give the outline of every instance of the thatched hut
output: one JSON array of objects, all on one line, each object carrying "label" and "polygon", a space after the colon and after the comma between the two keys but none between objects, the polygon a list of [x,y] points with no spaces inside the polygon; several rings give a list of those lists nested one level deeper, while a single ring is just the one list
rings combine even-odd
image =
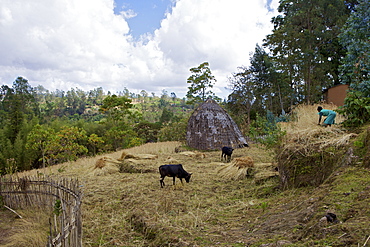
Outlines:
[{"label": "thatched hut", "polygon": [[195,109],[188,121],[186,138],[188,146],[200,150],[219,150],[224,146],[229,146],[235,148],[248,146],[245,138],[242,134],[237,125],[224,109],[218,105],[215,101],[209,98]]}]

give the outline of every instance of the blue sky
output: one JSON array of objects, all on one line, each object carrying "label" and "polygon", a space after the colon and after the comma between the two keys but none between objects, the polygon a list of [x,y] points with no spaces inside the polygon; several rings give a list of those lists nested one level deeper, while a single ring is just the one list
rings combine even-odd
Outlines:
[{"label": "blue sky", "polygon": [[50,91],[61,90],[66,91],[76,88],[87,91],[102,87],[105,92],[118,93],[127,89],[133,93],[139,93],[143,90],[150,94],[162,95],[163,89],[169,93],[173,92],[180,97],[186,95],[188,88],[187,79],[191,74],[189,70],[205,62],[209,63],[212,74],[217,80],[212,91],[221,98],[226,98],[230,94],[228,78],[242,66],[248,66],[251,54],[255,49],[256,44],[261,44],[266,36],[272,32],[271,18],[277,15],[278,0],[51,0],[26,1],[22,0],[0,0],[0,85],[11,85],[18,76],[25,77],[33,88],[40,85]]},{"label": "blue sky", "polygon": [[155,29],[160,28],[160,23],[162,19],[164,19],[166,11],[169,11],[172,4],[172,0],[115,0],[116,5],[114,9],[114,13],[118,14],[122,11],[132,10],[137,16],[127,19],[128,24],[130,28],[130,33],[136,38],[140,37],[139,36],[148,32],[153,33]]}]

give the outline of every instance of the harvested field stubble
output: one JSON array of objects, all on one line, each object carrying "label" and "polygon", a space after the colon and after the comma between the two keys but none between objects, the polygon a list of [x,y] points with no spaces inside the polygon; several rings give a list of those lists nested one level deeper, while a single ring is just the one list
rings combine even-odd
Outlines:
[{"label": "harvested field stubble", "polygon": [[[217,169],[225,164],[219,162],[221,151],[209,152],[202,153],[198,152],[175,153],[173,149],[166,146],[170,143],[157,143],[157,147],[151,144],[146,150],[144,146],[123,151],[129,154],[140,156],[139,154],[154,154],[159,156],[153,160],[125,159],[118,161],[121,157],[122,151],[90,159],[83,159],[63,165],[64,169],[62,174],[58,173],[58,166],[51,167],[44,170],[45,174],[54,175],[72,176],[79,179],[84,193],[82,208],[83,210],[84,246],[175,246],[214,245],[218,243],[235,243],[239,240],[238,233],[226,234],[231,228],[243,226],[240,222],[233,220],[241,217],[240,212],[247,212],[254,193],[254,189],[248,190],[253,181],[249,180],[231,182],[217,175]],[[177,181],[174,187],[170,181],[162,190],[160,187],[158,167],[167,163],[169,156],[183,165],[185,170],[193,174],[190,182],[183,185]],[[116,166],[115,162],[125,162],[129,160],[133,160],[132,167],[143,167],[154,170],[148,173],[136,173],[120,172],[96,174],[96,170],[102,170],[111,164]],[[272,156],[264,151],[256,147],[234,150],[234,158],[250,155],[258,162],[271,162]],[[173,150],[166,152],[158,152],[158,150]]]},{"label": "harvested field stubble", "polygon": [[[213,152],[205,152],[203,156],[184,155],[174,150],[182,144],[175,142],[153,143],[123,151],[133,155],[142,154],[153,154],[159,157],[153,160],[133,160],[132,164],[136,169],[138,163],[144,168],[153,169],[153,172],[141,173],[116,172],[97,176],[93,173],[96,161],[102,157],[88,158],[40,170],[44,174],[77,178],[80,182],[84,194],[82,207],[83,213],[83,246],[171,246],[175,247],[194,246],[340,246],[364,246],[368,237],[368,222],[370,222],[370,171],[362,167],[354,167],[352,161],[341,166],[317,187],[311,186],[280,190],[280,182],[275,170],[274,153],[256,145],[246,148],[234,150],[233,159],[249,156],[253,158],[253,175],[244,179],[236,180],[221,177],[218,171],[228,164],[219,162],[221,151]],[[313,132],[298,128],[305,123],[295,122],[293,127],[285,123],[284,128],[289,129],[286,141],[281,148],[287,161],[300,151],[309,156],[313,151],[304,148],[323,149],[331,157],[330,148],[335,147],[346,148],[352,137],[338,128],[321,128],[314,123],[308,129]],[[185,170],[193,174],[190,183],[177,183],[175,187],[170,183],[162,189],[160,187],[158,167],[171,161],[177,161],[183,165]],[[319,220],[329,212],[336,213],[340,223],[328,223],[321,225]],[[117,160],[121,157],[122,151],[103,156]],[[291,155],[283,150],[292,150]],[[284,163],[279,159],[279,166]],[[291,132],[297,131],[296,135]]]}]

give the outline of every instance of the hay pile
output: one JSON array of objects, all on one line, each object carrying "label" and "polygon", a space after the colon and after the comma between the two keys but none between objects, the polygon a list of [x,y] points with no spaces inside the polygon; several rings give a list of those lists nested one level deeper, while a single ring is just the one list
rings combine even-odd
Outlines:
[{"label": "hay pile", "polygon": [[120,158],[118,160],[132,159],[139,160],[143,160],[147,159],[150,160],[154,160],[158,158],[158,155],[150,154],[131,154],[124,151],[123,151]]},{"label": "hay pile", "polygon": [[[302,104],[295,106],[290,115],[292,120],[289,122],[283,122],[279,123],[281,128],[289,133],[293,133],[300,130],[312,129],[317,127],[318,121],[319,116],[317,110],[317,106],[321,106],[325,109],[335,110],[338,108],[332,104],[315,104],[311,105]],[[336,124],[332,127],[341,125],[339,124],[344,121],[345,117],[337,113],[335,120]],[[324,116],[322,123],[325,118]]]},{"label": "hay pile", "polygon": [[119,167],[121,163],[121,162],[112,158],[106,157],[102,157],[96,161],[95,166],[92,172],[94,176],[99,176],[111,174],[119,172],[120,168]]},{"label": "hay pile", "polygon": [[196,151],[192,152],[193,151],[186,151],[178,153],[185,156],[196,158],[199,159],[203,159],[207,157],[205,153],[200,152]]},{"label": "hay pile", "polygon": [[153,166],[153,160],[158,158],[158,155],[148,154],[131,154],[123,152],[120,158],[116,159],[108,157],[99,158],[96,162],[91,175],[99,176],[111,174],[119,172],[122,173],[143,173],[154,172],[157,170]]},{"label": "hay pile", "polygon": [[321,127],[317,127],[309,129],[298,130],[293,133],[288,134],[285,138],[283,145],[277,151],[277,160],[283,188],[306,186],[315,186],[319,185],[337,168],[342,165],[349,165],[352,161],[349,157],[350,139],[356,136],[353,132],[349,134],[342,131],[338,128],[333,126],[327,128]]},{"label": "hay pile", "polygon": [[234,158],[231,163],[224,166],[219,169],[218,172],[220,176],[227,179],[238,180],[243,179],[250,175],[254,166],[254,162],[252,157],[248,156],[238,158]]},{"label": "hay pile", "polygon": [[166,165],[167,164],[180,164],[180,162],[176,159],[170,156],[165,160]]},{"label": "hay pile", "polygon": [[124,159],[121,163],[119,167],[119,171],[122,173],[147,173],[156,172],[157,170],[157,168],[153,165],[157,163],[155,163],[153,164],[152,160],[148,159],[139,160],[137,159]]},{"label": "hay pile", "polygon": [[262,183],[272,178],[275,178],[279,176],[279,173],[275,163],[257,163],[253,166],[255,167],[254,180],[255,183],[258,184]]},{"label": "hay pile", "polygon": [[[277,154],[276,159],[278,164],[282,187],[285,188],[315,185],[316,186],[322,183],[336,169],[342,165],[347,165],[353,162],[350,144],[350,140],[357,135],[351,133],[349,134],[342,130],[340,124],[345,118],[338,113],[335,120],[336,124],[326,128],[318,125],[318,120],[319,116],[317,110],[318,104],[314,105],[306,105],[302,104],[294,108],[291,114],[293,121],[285,123],[279,123],[280,127],[288,133],[276,151]],[[325,109],[335,110],[337,106],[329,104],[320,104]]]}]

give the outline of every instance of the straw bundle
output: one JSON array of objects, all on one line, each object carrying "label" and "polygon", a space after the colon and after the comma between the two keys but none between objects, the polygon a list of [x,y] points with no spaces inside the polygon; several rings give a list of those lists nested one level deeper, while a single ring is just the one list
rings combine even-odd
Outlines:
[{"label": "straw bundle", "polygon": [[232,164],[235,164],[233,165],[239,168],[249,167],[253,167],[254,165],[254,160],[249,156],[243,156],[245,157],[235,158],[234,158],[233,162],[232,160]]},{"label": "straw bundle", "polygon": [[206,154],[201,152],[196,151],[192,152],[194,151],[183,151],[185,152],[180,152],[179,154],[190,157],[195,157],[193,158],[201,159],[206,158]]},{"label": "straw bundle", "polygon": [[279,176],[279,172],[277,171],[276,164],[274,163],[256,163],[255,166],[254,165],[256,171],[254,175],[254,180],[256,184],[258,184],[266,181],[272,178],[275,178]]},{"label": "straw bundle", "polygon": [[203,159],[206,158],[206,154],[204,153],[199,152],[195,152],[195,158],[199,159]]},{"label": "straw bundle", "polygon": [[135,159],[124,159],[119,166],[119,171],[122,173],[142,173],[157,172],[157,167],[151,160],[145,159],[141,160]]},{"label": "straw bundle", "polygon": [[166,160],[165,163],[168,164],[180,164],[180,162],[174,158],[169,156]]},{"label": "straw bundle", "polygon": [[145,159],[153,160],[158,158],[158,155],[150,154],[134,154],[136,155],[127,153],[124,151],[123,151],[120,158],[117,160],[123,161],[121,160],[130,159],[134,159],[138,160]]},{"label": "straw bundle", "polygon": [[111,174],[119,172],[119,166],[120,162],[112,158],[106,157],[102,157],[96,161],[95,166],[93,171],[93,175],[95,176],[99,176]]},{"label": "straw bundle", "polygon": [[218,172],[220,176],[227,179],[238,180],[243,179],[250,175],[251,173],[252,167],[254,167],[254,162],[252,158],[248,156],[246,156],[239,158],[235,158],[231,163],[224,166],[219,169]]}]

